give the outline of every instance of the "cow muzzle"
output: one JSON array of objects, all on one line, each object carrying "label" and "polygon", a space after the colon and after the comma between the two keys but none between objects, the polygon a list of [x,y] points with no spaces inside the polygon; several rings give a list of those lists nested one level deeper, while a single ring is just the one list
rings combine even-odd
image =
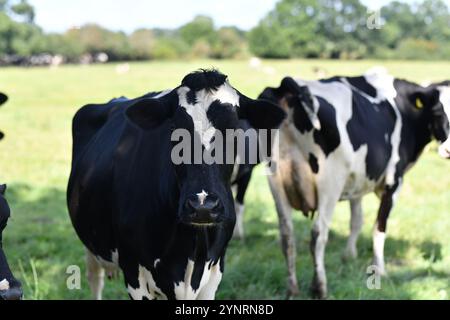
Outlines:
[{"label": "cow muzzle", "polygon": [[183,219],[185,223],[196,226],[212,226],[218,224],[220,221],[221,212],[223,207],[219,198],[213,195],[202,196],[201,194],[197,194],[191,196],[187,199],[184,207],[187,212],[184,216],[185,218]]}]

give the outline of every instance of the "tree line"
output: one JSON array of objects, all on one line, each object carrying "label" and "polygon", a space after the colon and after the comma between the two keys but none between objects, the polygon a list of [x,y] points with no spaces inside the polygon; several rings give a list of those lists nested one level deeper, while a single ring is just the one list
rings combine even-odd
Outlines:
[{"label": "tree line", "polygon": [[265,58],[318,58],[351,59],[373,58],[386,59],[448,59],[450,55],[450,9],[443,0],[427,0],[414,4],[394,1],[385,6],[378,12],[371,12],[358,0],[280,0],[273,9],[251,31],[244,31],[232,26],[217,28],[211,18],[206,16],[198,16],[188,23],[176,29],[140,29],[130,34],[112,31],[95,24],[90,24],[70,29],[63,33],[45,33],[35,22],[35,9],[25,0],[0,0],[0,56],[14,56],[23,57],[42,54],[59,55],[69,62],[79,62],[87,55],[107,54],[109,61],[161,59],[200,58],[230,59],[247,57],[254,55]]}]

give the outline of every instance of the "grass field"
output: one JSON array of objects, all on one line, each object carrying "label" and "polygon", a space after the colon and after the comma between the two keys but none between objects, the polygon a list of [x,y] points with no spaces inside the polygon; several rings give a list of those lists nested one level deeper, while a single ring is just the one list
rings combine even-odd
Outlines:
[{"label": "grass field", "polygon": [[[0,109],[0,129],[6,133],[6,139],[0,143],[0,182],[9,184],[7,196],[11,206],[13,216],[4,235],[4,245],[15,274],[23,282],[26,299],[89,299],[90,294],[84,274],[84,251],[70,223],[65,203],[65,190],[70,167],[71,149],[70,129],[72,116],[79,107],[89,102],[104,102],[110,98],[122,95],[133,97],[147,92],[177,86],[185,74],[198,68],[217,67],[229,76],[232,84],[245,94],[255,98],[266,85],[277,85],[285,74],[314,79],[314,67],[320,67],[331,75],[348,75],[359,74],[381,62],[365,61],[265,61],[258,69],[250,68],[248,61],[213,61],[132,63],[127,74],[116,73],[116,65],[86,66],[68,66],[55,69],[40,68],[32,69],[0,68],[0,90],[10,95],[10,101]],[[366,223],[359,244],[359,259],[343,265],[340,258],[348,234],[349,212],[347,203],[340,204],[334,217],[326,258],[331,299],[450,299],[450,162],[446,162],[437,156],[435,148],[431,145],[413,170],[407,175],[402,195],[389,220],[386,256],[389,278],[383,280],[381,290],[369,290],[366,286],[366,269],[371,260],[371,231],[378,202],[374,196],[368,196],[364,203]],[[279,244],[278,226],[274,205],[264,176],[256,174],[251,184],[247,198],[246,225],[246,243],[232,242],[228,250],[225,275],[218,292],[218,299],[284,299],[286,286],[286,268]],[[450,78],[450,62],[411,62],[391,61],[384,64],[393,75],[420,82]],[[309,235],[312,222],[295,212],[295,223],[298,251],[298,275],[301,292],[299,299],[309,299],[308,287],[312,278],[312,263],[309,253]],[[68,290],[66,286],[66,268],[71,265],[79,265],[83,273],[81,290]],[[105,299],[128,299],[121,279],[106,283]]]}]

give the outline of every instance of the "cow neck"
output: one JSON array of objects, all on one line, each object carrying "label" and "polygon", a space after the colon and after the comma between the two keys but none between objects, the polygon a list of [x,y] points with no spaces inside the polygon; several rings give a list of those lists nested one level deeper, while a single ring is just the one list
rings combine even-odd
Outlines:
[{"label": "cow neck", "polygon": [[432,135],[430,125],[430,118],[429,120],[423,110],[419,113],[409,105],[401,102],[401,99],[406,99],[402,96],[400,99],[396,98],[396,103],[399,109],[402,119],[401,146],[407,144],[410,140],[412,144],[408,146],[406,151],[409,157],[405,160],[412,162],[416,161],[423,151],[426,146],[432,141]]}]

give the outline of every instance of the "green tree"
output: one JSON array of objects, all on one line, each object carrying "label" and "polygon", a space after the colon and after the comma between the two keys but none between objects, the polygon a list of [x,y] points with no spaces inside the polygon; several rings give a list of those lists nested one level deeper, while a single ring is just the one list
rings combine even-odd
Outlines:
[{"label": "green tree", "polygon": [[26,23],[34,23],[35,15],[34,7],[29,4],[26,0],[20,0],[20,2],[11,5],[11,11],[15,14],[19,16],[24,18]]},{"label": "green tree", "polygon": [[251,51],[257,56],[265,58],[288,58],[291,56],[292,46],[287,35],[286,30],[276,23],[271,23],[264,19],[259,25],[250,31],[248,38]]},{"label": "green tree", "polygon": [[139,29],[132,33],[129,38],[130,45],[133,57],[137,59],[148,59],[152,58],[152,54],[154,49],[156,40],[153,31],[148,29]]},{"label": "green tree", "polygon": [[222,27],[217,32],[217,40],[212,49],[212,53],[211,54],[213,58],[224,59],[236,58],[244,52],[245,48],[245,39],[242,34],[237,28],[231,27]]},{"label": "green tree", "polygon": [[207,43],[212,44],[214,43],[216,36],[215,28],[213,21],[210,17],[204,16],[196,16],[194,20],[181,27],[179,30],[180,37],[184,41],[190,46],[194,45],[194,43],[200,40],[206,41]]}]

